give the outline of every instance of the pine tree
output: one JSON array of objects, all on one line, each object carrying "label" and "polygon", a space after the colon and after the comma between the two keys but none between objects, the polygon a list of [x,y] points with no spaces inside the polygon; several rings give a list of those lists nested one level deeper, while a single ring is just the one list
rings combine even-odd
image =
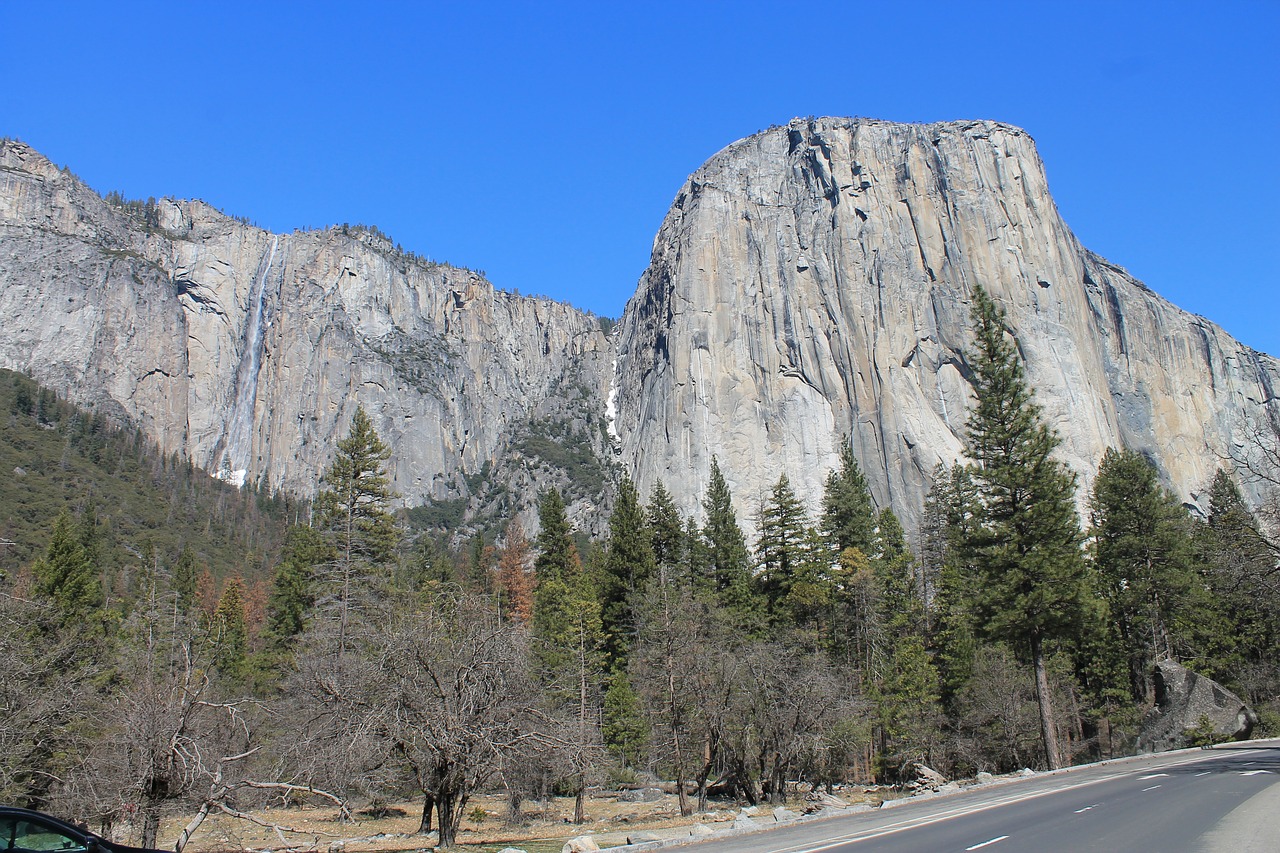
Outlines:
[{"label": "pine tree", "polygon": [[357,406],[348,436],[338,442],[334,461],[321,477],[322,490],[315,500],[316,523],[334,549],[335,559],[319,571],[329,591],[320,602],[334,610],[337,628],[336,654],[341,657],[347,649],[350,628],[369,592],[375,571],[392,559],[400,535],[389,507],[394,496],[383,466],[391,454],[390,448],[380,439],[363,407]]},{"label": "pine tree", "polygon": [[65,618],[69,619],[86,616],[102,606],[104,599],[98,568],[86,552],[81,534],[69,513],[64,509],[57,518],[45,554],[33,565],[32,570],[36,582],[35,591],[56,605]]},{"label": "pine tree", "polygon": [[1196,550],[1204,575],[1199,580],[1212,594],[1218,606],[1214,610],[1195,614],[1206,645],[1216,639],[1219,650],[1215,664],[1209,670],[1220,680],[1235,687],[1256,704],[1280,694],[1280,668],[1275,651],[1280,645],[1280,564],[1273,540],[1264,535],[1261,523],[1246,504],[1232,476],[1219,469],[1211,486],[1208,521],[1197,537]]},{"label": "pine tree", "polygon": [[622,661],[635,631],[635,606],[638,593],[656,572],[656,562],[650,539],[650,533],[636,488],[629,478],[624,476],[610,521],[610,532],[605,564],[605,587],[601,590],[604,626],[609,639],[610,652],[615,661]]},{"label": "pine tree", "polygon": [[765,599],[768,612],[772,618],[781,615],[779,605],[788,595],[808,552],[808,515],[783,473],[761,506],[757,547],[757,583]]},{"label": "pine tree", "polygon": [[982,520],[969,542],[981,580],[976,601],[986,634],[1028,654],[1034,670],[1043,744],[1048,765],[1056,769],[1061,763],[1047,672],[1048,644],[1076,636],[1084,617],[1089,584],[1081,549],[1082,537],[1074,503],[1075,475],[1052,455],[1061,440],[1043,421],[1040,407],[1034,403],[1018,351],[1008,336],[1004,314],[980,286],[975,291],[973,315],[977,348],[966,356],[973,370],[977,404],[968,421],[968,455],[973,461],[972,475],[982,503]]},{"label": "pine tree", "polygon": [[970,468],[959,464],[951,466],[937,466],[926,504],[932,517],[933,529],[926,531],[925,542],[930,545],[930,564],[925,567],[927,583],[931,584],[933,593],[927,610],[928,640],[938,672],[944,706],[951,708],[954,700],[973,673],[977,648],[975,602],[979,580],[977,568],[971,562],[973,555],[968,546],[976,534],[981,509]]},{"label": "pine tree", "polygon": [[706,548],[706,557],[712,585],[717,595],[718,603],[730,613],[741,628],[752,634],[760,626],[762,605],[753,589],[749,554],[744,536],[732,504],[732,496],[717,460],[713,457],[711,464],[709,484],[703,503],[706,518],[702,533]]},{"label": "pine tree", "polygon": [[1144,456],[1129,450],[1107,449],[1100,465],[1091,500],[1093,555],[1103,596],[1107,603],[1118,652],[1124,660],[1133,700],[1145,704],[1154,700],[1154,687],[1150,679],[1151,665],[1160,660],[1180,657],[1174,645],[1181,613],[1187,613],[1194,582],[1190,520],[1179,501],[1160,486],[1154,466]]},{"label": "pine tree", "polygon": [[672,497],[660,481],[655,488],[646,511],[646,520],[655,566],[660,576],[670,582],[689,579],[679,577],[686,550],[684,523]]},{"label": "pine tree", "polygon": [[584,571],[571,535],[558,494],[553,490],[545,493],[540,505],[540,519],[543,525],[538,541],[543,547],[533,603],[532,624],[536,654],[542,670],[542,680],[554,704],[574,722],[566,734],[569,757],[574,770],[572,779],[575,795],[575,823],[583,823],[586,783],[586,770],[599,746],[598,720],[602,698],[598,688],[603,670],[606,634],[602,623],[601,600],[589,574]]},{"label": "pine tree", "polygon": [[197,576],[197,562],[196,557],[190,546],[184,546],[173,566],[172,573],[172,587],[178,598],[178,605],[181,613],[189,613],[195,605],[196,584]]},{"label": "pine tree", "polygon": [[837,554],[851,546],[869,554],[876,523],[876,511],[867,482],[854,456],[851,443],[847,440],[841,445],[839,469],[829,474],[824,488],[822,529]]},{"label": "pine tree", "polygon": [[335,555],[332,547],[317,530],[309,527],[293,527],[288,532],[283,555],[273,574],[270,592],[268,596],[266,626],[264,630],[267,648],[274,654],[282,655],[291,649],[295,640],[305,629],[317,595],[313,574],[316,567],[332,561]]},{"label": "pine tree", "polygon": [[565,506],[558,490],[551,488],[540,495],[538,509],[540,529],[535,541],[538,553],[535,559],[535,572],[539,583],[556,578],[564,578],[571,570],[572,564],[576,559],[576,550],[567,518]]},{"label": "pine tree", "polygon": [[221,674],[234,682],[245,675],[248,656],[248,636],[245,613],[245,592],[243,579],[237,575],[227,580],[210,624],[208,633],[212,648],[212,659],[214,666]]},{"label": "pine tree", "polygon": [[604,720],[602,732],[605,744],[626,768],[639,768],[648,737],[648,728],[643,717],[639,697],[631,685],[625,671],[617,671],[610,677],[604,700]]}]

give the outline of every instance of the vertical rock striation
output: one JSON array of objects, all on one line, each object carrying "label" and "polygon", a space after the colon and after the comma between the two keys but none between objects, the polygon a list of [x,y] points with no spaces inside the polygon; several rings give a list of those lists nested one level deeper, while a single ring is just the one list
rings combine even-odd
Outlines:
[{"label": "vertical rock striation", "polygon": [[768,487],[784,472],[815,509],[843,437],[849,435],[879,505],[891,505],[913,527],[936,465],[960,458],[971,394],[966,361],[971,293],[980,284],[1005,308],[1045,414],[1065,439],[1060,453],[1087,485],[1106,447],[1123,445],[1147,453],[1182,496],[1197,503],[1233,443],[1252,422],[1279,418],[1277,361],[1237,343],[1214,324],[1171,306],[1121,269],[1084,250],[1057,214],[1033,140],[1018,128],[985,121],[910,126],[869,119],[800,119],[735,143],[714,156],[682,186],[655,240],[651,262],[621,322],[614,408],[623,457],[643,490],[663,480],[692,512],[716,455],[748,521]]}]

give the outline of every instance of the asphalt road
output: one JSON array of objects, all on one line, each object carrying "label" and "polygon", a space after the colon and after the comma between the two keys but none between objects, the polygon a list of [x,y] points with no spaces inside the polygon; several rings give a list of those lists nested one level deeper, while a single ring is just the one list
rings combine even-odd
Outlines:
[{"label": "asphalt road", "polygon": [[687,845],[693,853],[909,853],[982,850],[986,853],[1074,853],[1080,851],[1163,853],[1199,853],[1206,850],[1233,853],[1277,853],[1280,849],[1280,776],[1280,739],[1114,761],[991,785],[948,796],[913,799],[891,807]]}]

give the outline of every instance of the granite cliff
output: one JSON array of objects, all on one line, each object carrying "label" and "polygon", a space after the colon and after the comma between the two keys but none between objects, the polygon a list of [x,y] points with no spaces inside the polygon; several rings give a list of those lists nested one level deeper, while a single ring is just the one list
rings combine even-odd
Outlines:
[{"label": "granite cliff", "polygon": [[981,284],[1005,308],[1045,414],[1065,439],[1060,452],[1087,488],[1106,446],[1127,446],[1148,454],[1183,498],[1197,504],[1217,467],[1252,423],[1280,422],[1280,363],[1239,343],[1217,326],[1172,306],[1130,275],[1080,246],[1056,211],[1033,140],[1023,130],[989,121],[909,125],[862,119],[800,119],[734,143],[711,158],[682,186],[655,240],[651,263],[621,322],[614,397],[623,457],[643,489],[661,480],[681,491],[688,511],[705,484],[712,455],[718,457],[749,524],[763,492],[784,472],[815,508],[841,439],[848,435],[880,505],[892,505],[910,525],[916,520],[935,465],[959,459],[971,393],[965,356],[972,289]]},{"label": "granite cliff", "polygon": [[849,435],[878,500],[914,523],[935,464],[959,459],[970,391],[966,358],[971,293],[981,283],[1006,308],[1042,407],[1064,437],[1062,455],[1088,483],[1106,446],[1123,445],[1146,452],[1186,501],[1198,502],[1215,469],[1252,423],[1280,422],[1280,364],[1164,300],[1122,270],[1082,248],[1056,212],[1033,141],[1020,129],[987,121],[905,126],[867,119],[800,119],[734,143],[710,159],[681,188],[656,238],[651,262],[611,339],[597,318],[561,303],[503,293],[477,273],[405,254],[374,229],[341,227],[276,235],[196,202],[106,200],[20,142],[0,141],[0,366],[23,371],[74,399],[137,425],[162,446],[223,477],[309,495],[359,402],[394,449],[392,480],[405,502],[495,518],[530,508],[539,486],[551,482],[570,490],[574,520],[600,531],[608,479],[627,469],[645,492],[663,480],[686,512],[696,512],[714,455],[725,470],[748,528],[761,494],[784,472],[815,508],[842,438]]},{"label": "granite cliff", "polygon": [[76,401],[140,426],[167,453],[178,453],[221,477],[310,496],[359,402],[369,411],[380,434],[393,447],[392,484],[408,506],[428,501],[490,503],[498,514],[527,507],[536,481],[571,485],[538,454],[548,434],[569,441],[594,469],[577,486],[577,515],[593,515],[604,489],[603,377],[612,357],[598,318],[549,299],[522,297],[496,290],[481,274],[405,255],[373,229],[343,227],[274,235],[198,202],[111,203],[22,143],[4,141],[0,151],[0,365],[25,372]]}]

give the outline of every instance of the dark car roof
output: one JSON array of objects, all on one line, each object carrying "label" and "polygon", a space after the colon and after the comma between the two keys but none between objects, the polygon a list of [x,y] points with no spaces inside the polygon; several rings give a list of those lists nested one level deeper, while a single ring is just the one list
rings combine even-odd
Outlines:
[{"label": "dark car roof", "polygon": [[13,817],[30,820],[51,825],[69,835],[78,836],[87,840],[95,839],[103,849],[118,853],[170,853],[170,851],[158,851],[147,848],[134,847],[107,840],[83,827],[46,813],[19,807],[0,805],[0,817]]}]

